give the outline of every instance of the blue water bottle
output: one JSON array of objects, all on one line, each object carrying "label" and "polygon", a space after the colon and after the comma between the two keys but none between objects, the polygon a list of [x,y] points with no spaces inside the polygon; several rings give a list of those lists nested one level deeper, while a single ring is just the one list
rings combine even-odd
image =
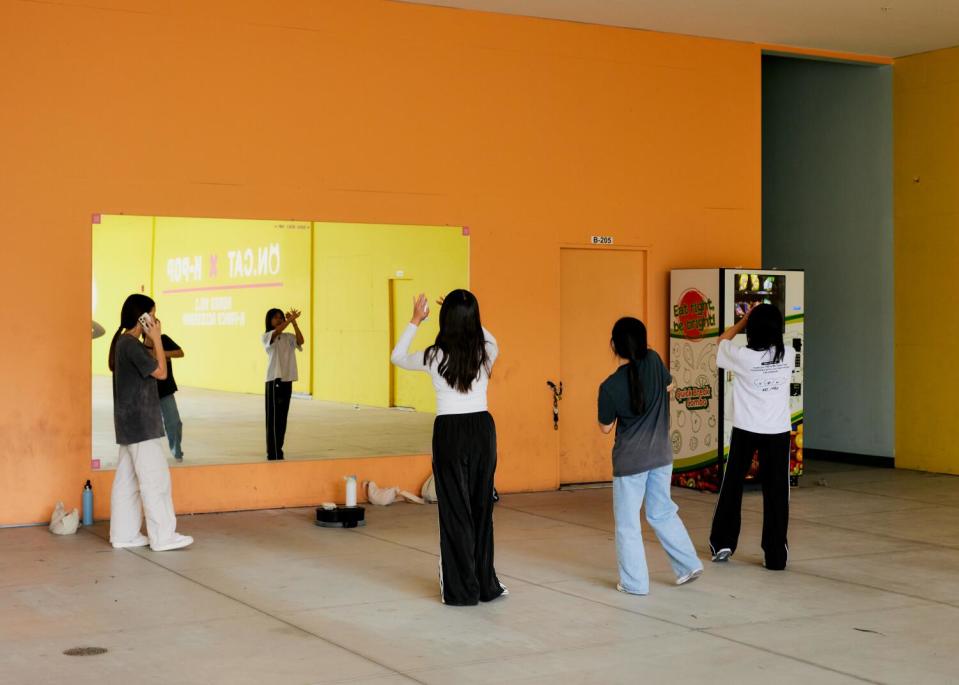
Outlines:
[{"label": "blue water bottle", "polygon": [[82,493],[82,522],[84,526],[89,526],[93,524],[93,493],[91,481],[87,480]]}]

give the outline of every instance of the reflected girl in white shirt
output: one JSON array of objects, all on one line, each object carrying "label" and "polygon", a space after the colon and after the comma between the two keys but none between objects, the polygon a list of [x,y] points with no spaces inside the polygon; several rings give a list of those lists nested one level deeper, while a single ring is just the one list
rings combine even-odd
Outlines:
[{"label": "reflected girl in white shirt", "polygon": [[[284,460],[283,447],[292,392],[292,383],[298,380],[298,372],[295,351],[303,351],[304,337],[298,326],[297,321],[301,314],[300,310],[292,309],[286,313],[279,309],[274,308],[267,311],[265,318],[265,331],[260,338],[269,359],[265,382],[265,416],[268,460]],[[284,331],[290,325],[294,327],[295,335]]]}]

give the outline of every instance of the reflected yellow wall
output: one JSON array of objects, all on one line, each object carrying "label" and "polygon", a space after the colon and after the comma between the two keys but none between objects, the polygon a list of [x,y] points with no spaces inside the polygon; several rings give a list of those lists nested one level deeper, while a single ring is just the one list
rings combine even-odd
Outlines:
[{"label": "reflected yellow wall", "polygon": [[[401,329],[411,314],[413,304],[407,300],[410,292],[425,292],[432,299],[453,289],[469,287],[469,241],[460,227],[404,226],[328,223],[315,223],[314,228],[314,393],[320,399],[376,406],[390,406],[391,371],[389,361],[392,337],[391,280],[395,280],[397,328]],[[399,370],[395,375],[397,403],[423,411],[435,411],[435,398],[427,375]],[[432,304],[433,314],[421,327],[412,349],[422,349],[432,342],[437,332],[437,306]]]},{"label": "reflected yellow wall", "polygon": [[897,59],[894,68],[895,176],[895,271],[896,467],[959,474],[959,444],[954,435],[957,375],[955,361],[959,356],[959,320],[950,312],[956,300],[956,273],[959,268],[959,72],[959,47]]},{"label": "reflected yellow wall", "polygon": [[[389,349],[410,318],[412,294],[425,291],[432,300],[454,288],[469,287],[469,242],[461,227],[314,223],[307,222],[106,215],[94,228],[94,264],[95,312],[108,312],[100,322],[109,333],[93,343],[93,372],[106,373],[106,351],[124,298],[132,291],[153,295],[164,331],[184,349],[186,357],[176,362],[175,373],[179,385],[239,392],[261,393],[267,358],[259,343],[265,311],[272,306],[302,309],[300,324],[308,343],[298,357],[299,379],[293,390],[329,400],[376,406],[406,406],[422,411],[435,411],[435,399],[428,376],[390,367]],[[436,303],[433,314],[421,327],[412,349],[422,349],[434,340],[437,330]]]},{"label": "reflected yellow wall", "polygon": [[102,375],[109,374],[107,359],[110,343],[120,321],[120,313],[122,305],[127,296],[133,293],[142,293],[152,296],[151,271],[153,244],[153,218],[140,216],[118,216],[104,215],[92,227],[92,253],[93,257],[92,282],[92,318],[106,330],[106,334],[92,341],[92,373]]},{"label": "reflected yellow wall", "polygon": [[[107,322],[100,321],[107,329],[106,342],[94,341],[93,372],[106,373],[105,355],[123,300],[142,280],[157,303],[157,314],[165,332],[184,349],[186,355],[175,363],[175,377],[179,385],[249,393],[262,393],[268,359],[259,339],[264,330],[265,311],[272,307],[302,309],[301,328],[308,337],[310,324],[310,291],[311,223],[307,222],[195,218],[102,216],[102,223],[94,226],[94,276],[98,297],[111,313]],[[311,375],[309,339],[303,351],[298,354],[299,381],[293,385],[296,392],[310,393]],[[153,287],[149,285],[152,271]]]}]

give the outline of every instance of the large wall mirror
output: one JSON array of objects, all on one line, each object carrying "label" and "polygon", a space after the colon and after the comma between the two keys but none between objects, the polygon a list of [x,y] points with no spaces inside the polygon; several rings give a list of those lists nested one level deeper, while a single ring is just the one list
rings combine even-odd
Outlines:
[{"label": "large wall mirror", "polygon": [[[118,461],[113,422],[112,376],[107,365],[108,350],[125,297],[137,291],[153,297],[163,333],[183,351],[171,360],[177,390],[174,397],[182,423],[182,461],[169,461],[182,466],[257,462],[267,460],[265,385],[268,358],[262,342],[268,309],[301,310],[298,324],[306,341],[297,353],[298,380],[294,383],[283,452],[287,461],[429,453],[435,402],[428,376],[395,369],[388,360],[392,346],[410,319],[414,294],[425,291],[432,298],[469,284],[469,238],[461,227],[352,224],[320,222],[102,215],[93,222],[93,331],[92,356],[92,455],[94,468],[112,469]],[[423,323],[412,348],[422,349],[436,337],[436,316]]]}]

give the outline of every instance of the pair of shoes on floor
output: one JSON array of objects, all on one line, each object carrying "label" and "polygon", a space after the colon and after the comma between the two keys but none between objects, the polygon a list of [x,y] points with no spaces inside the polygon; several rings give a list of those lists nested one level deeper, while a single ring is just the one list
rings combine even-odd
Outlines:
[{"label": "pair of shoes on floor", "polygon": [[713,554],[712,561],[718,563],[727,562],[732,555],[732,550],[728,548],[722,548]]},{"label": "pair of shoes on floor", "polygon": [[[183,548],[191,545],[194,541],[192,537],[178,534],[174,534],[174,537],[166,544],[150,548],[154,551],[170,551]],[[128,542],[115,542],[111,543],[114,549],[119,549],[136,548],[145,547],[150,544],[148,538],[142,534]]]},{"label": "pair of shoes on floor", "polygon": [[175,534],[170,541],[164,544],[155,547],[151,546],[152,551],[156,552],[169,551],[184,548],[192,544],[194,541],[192,537],[179,534]]},{"label": "pair of shoes on floor", "polygon": [[[702,576],[703,572],[703,568],[697,568],[679,577],[676,581],[676,585],[679,586],[692,582]],[[644,596],[648,593],[636,593],[625,589],[621,583],[617,583],[616,587],[617,591],[627,594],[642,596]]]},{"label": "pair of shoes on floor", "polygon": [[[509,596],[510,593],[507,587],[500,582],[500,586],[502,590],[501,594],[489,601],[495,601],[500,598]],[[444,597],[441,588],[440,596],[440,600],[445,606],[447,603]],[[487,600],[483,600],[484,602]]]},{"label": "pair of shoes on floor", "polygon": [[703,574],[703,569],[704,568],[700,567],[689,572],[679,577],[676,581],[676,585],[679,586],[695,581],[698,578]]}]

